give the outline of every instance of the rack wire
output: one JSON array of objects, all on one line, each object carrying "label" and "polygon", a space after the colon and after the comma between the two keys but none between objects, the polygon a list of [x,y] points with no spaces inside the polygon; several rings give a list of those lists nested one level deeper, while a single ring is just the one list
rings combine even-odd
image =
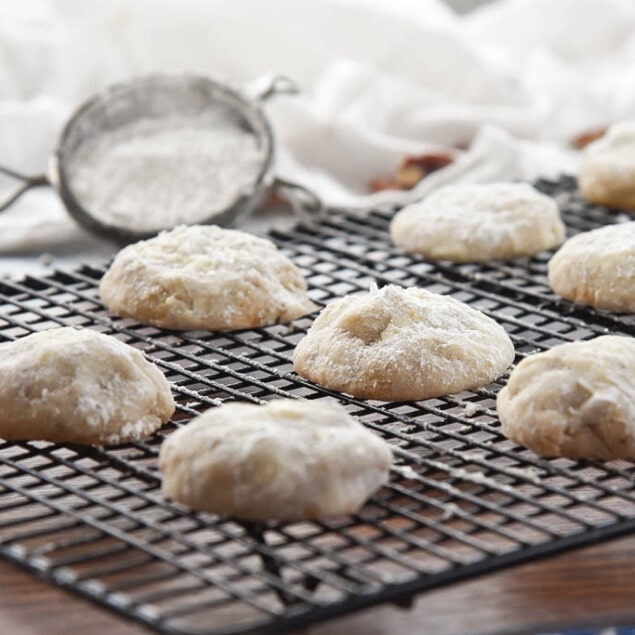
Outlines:
[{"label": "rack wire", "polygon": [[[166,373],[179,404],[172,422],[149,440],[118,447],[96,448],[36,442],[0,443],[0,555],[51,582],[166,634],[277,633],[389,600],[407,606],[417,593],[546,555],[620,535],[635,529],[635,498],[632,463],[545,460],[503,438],[495,410],[495,397],[507,377],[480,389],[420,402],[388,403],[356,399],[318,387],[293,373],[291,353],[315,316],[308,316],[289,324],[225,333],[165,331],[108,315],[98,298],[97,286],[105,268],[85,265],[78,270],[0,283],[0,341],[10,341],[39,330],[65,325],[92,328],[140,348]],[[156,465],[161,439],[193,416],[224,401],[237,399],[257,403],[277,397],[339,400],[353,416],[391,443],[396,459],[390,482],[355,515],[317,522],[254,524],[193,512],[162,497]],[[549,253],[515,261],[463,265],[425,261],[390,246],[387,229],[393,210],[358,215],[333,210],[319,227],[299,226],[270,236],[305,271],[313,300],[322,304],[345,294],[367,291],[370,283],[420,286],[459,299],[502,323],[516,345],[517,359],[568,341],[589,339],[608,332],[633,336],[635,318],[576,306],[552,294],[545,280]],[[570,178],[540,182],[538,187],[558,199],[570,234],[622,220],[620,214],[584,203]]]}]

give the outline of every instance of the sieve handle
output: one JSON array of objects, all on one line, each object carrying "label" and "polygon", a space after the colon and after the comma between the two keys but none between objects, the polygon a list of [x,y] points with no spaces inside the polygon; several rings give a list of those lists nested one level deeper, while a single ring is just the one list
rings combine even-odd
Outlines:
[{"label": "sieve handle", "polygon": [[3,174],[21,182],[17,189],[10,193],[6,199],[0,201],[0,212],[4,211],[10,206],[27,191],[33,188],[44,186],[50,184],[47,176],[43,174],[32,176],[25,175],[8,168],[0,166],[0,174]]},{"label": "sieve handle", "polygon": [[282,94],[296,94],[300,92],[300,87],[295,81],[285,75],[277,74],[270,74],[257,78],[247,90],[251,97],[260,101],[265,101],[274,96]]},{"label": "sieve handle", "polygon": [[281,190],[296,214],[303,222],[314,223],[324,217],[326,211],[326,207],[320,197],[313,191],[297,183],[276,177],[272,186],[274,190]]}]

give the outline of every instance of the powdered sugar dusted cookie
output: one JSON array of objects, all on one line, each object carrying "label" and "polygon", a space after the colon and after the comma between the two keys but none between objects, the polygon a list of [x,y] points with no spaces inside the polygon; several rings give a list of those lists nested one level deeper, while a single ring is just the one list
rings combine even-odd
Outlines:
[{"label": "powdered sugar dusted cookie", "polygon": [[497,406],[504,434],[514,441],[529,448],[540,455],[576,458],[621,459],[635,459],[635,339],[617,336],[602,336],[590,341],[567,343],[524,359],[511,374],[507,385],[498,395]]},{"label": "powdered sugar dusted cookie", "polygon": [[433,193],[422,201],[407,206],[396,215],[391,223],[390,232],[394,244],[410,252],[419,254],[432,259],[446,259],[458,262],[482,262],[495,259],[505,259],[531,255],[558,245],[564,240],[565,228],[560,218],[558,206],[554,200],[540,193],[528,184],[492,183],[488,184],[463,184],[447,186]]},{"label": "powdered sugar dusted cookie", "polygon": [[140,351],[109,336],[87,329],[81,330],[68,327],[43,331],[0,346],[0,437],[7,440],[47,440],[56,442],[107,445],[137,440],[150,435],[171,417],[175,406],[168,382],[160,370],[144,358]]},{"label": "powdered sugar dusted cookie", "polygon": [[419,400],[479,387],[496,379],[514,360],[514,346],[502,326],[480,312],[454,299],[415,288],[405,289],[391,285],[362,296],[347,296],[332,303],[322,311],[295,350],[293,359],[296,372],[322,386],[363,398],[391,401]]},{"label": "powdered sugar dusted cookie", "polygon": [[586,147],[583,153],[578,174],[578,184],[585,198],[593,203],[635,212],[635,120],[612,125],[604,136]]},{"label": "powdered sugar dusted cookie", "polygon": [[340,404],[320,401],[275,400],[263,406],[241,403],[232,403],[208,410],[171,435],[161,447],[159,466],[163,474],[163,490],[166,495],[195,509],[250,520],[303,520],[351,513],[358,509],[374,491],[387,481],[392,456],[388,444],[351,417]]},{"label": "powdered sugar dusted cookie", "polygon": [[551,288],[560,295],[575,302],[592,305],[596,308],[620,312],[635,312],[635,221],[604,227],[577,235],[567,241],[548,263],[548,277]]},{"label": "powdered sugar dusted cookie", "polygon": [[134,318],[142,323],[173,329],[227,330],[254,327],[293,320],[315,309],[315,305],[308,299],[306,282],[297,267],[269,241],[240,231],[223,229],[216,226],[195,226],[178,227],[124,248],[116,257],[100,283],[100,295],[105,305],[117,315]]}]

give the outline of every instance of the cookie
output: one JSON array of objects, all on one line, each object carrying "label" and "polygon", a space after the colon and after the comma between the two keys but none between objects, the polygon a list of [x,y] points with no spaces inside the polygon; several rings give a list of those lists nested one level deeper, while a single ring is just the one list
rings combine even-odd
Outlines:
[{"label": "cookie", "polygon": [[635,221],[615,225],[611,225],[577,235],[567,241],[551,259],[548,264],[548,280],[553,291],[565,298],[574,302],[591,305],[595,308],[618,312],[635,312]]},{"label": "cookie", "polygon": [[586,147],[582,156],[578,172],[578,185],[583,195],[589,202],[614,208],[635,212],[635,120],[612,125],[604,136]]},{"label": "cookie", "polygon": [[531,255],[558,246],[565,238],[565,228],[561,220],[558,205],[553,199],[540,193],[528,184],[504,183],[464,184],[446,186],[433,193],[422,201],[408,206],[396,214],[391,223],[390,233],[393,243],[407,251],[432,259],[444,259],[456,262],[484,262],[497,259],[507,259]]},{"label": "cookie", "polygon": [[262,521],[272,519],[288,521],[303,520],[348,514],[357,510],[375,490],[387,481],[392,456],[388,444],[351,417],[340,404],[321,401],[276,400],[261,406],[243,403],[229,403],[209,410],[172,434],[161,447],[159,467],[163,475],[163,492],[171,498],[195,509],[247,520]]},{"label": "cookie", "polygon": [[420,400],[479,387],[496,379],[514,360],[514,347],[504,328],[482,313],[450,297],[434,294],[418,288],[402,288],[390,285],[362,296],[348,296],[333,302],[322,311],[295,349],[293,359],[296,373],[322,386],[361,398],[389,401]]},{"label": "cookie", "polygon": [[175,407],[169,384],[159,369],[144,358],[140,351],[112,337],[87,329],[80,330],[66,327],[39,332],[0,346],[0,438],[7,440],[45,440],[62,443],[112,445],[141,439],[151,434],[170,418]]},{"label": "cookie", "polygon": [[617,459],[635,459],[635,338],[608,335],[591,340],[564,344],[526,358],[512,372],[506,387],[502,389],[497,398],[497,407],[504,434],[513,441],[545,456],[610,460]]},{"label": "cookie", "polygon": [[307,297],[307,285],[299,269],[269,241],[241,231],[194,225],[178,227],[150,239],[128,246],[118,253],[99,285],[102,302],[116,315],[132,318],[142,323],[170,329],[199,329],[217,331],[256,327],[293,320],[317,308]]}]

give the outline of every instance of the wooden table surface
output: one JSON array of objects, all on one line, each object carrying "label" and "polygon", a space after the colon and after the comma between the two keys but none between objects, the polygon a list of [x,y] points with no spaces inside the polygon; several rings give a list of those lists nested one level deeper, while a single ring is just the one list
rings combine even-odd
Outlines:
[{"label": "wooden table surface", "polygon": [[[612,625],[620,623],[635,623],[635,536],[630,536],[502,571],[420,596],[411,609],[405,610],[390,606],[377,607],[306,629],[301,635],[466,635],[520,632],[553,631],[564,625]],[[143,635],[149,633],[145,628],[126,621],[68,593],[41,582],[10,564],[0,561],[0,634],[24,635]]]}]

